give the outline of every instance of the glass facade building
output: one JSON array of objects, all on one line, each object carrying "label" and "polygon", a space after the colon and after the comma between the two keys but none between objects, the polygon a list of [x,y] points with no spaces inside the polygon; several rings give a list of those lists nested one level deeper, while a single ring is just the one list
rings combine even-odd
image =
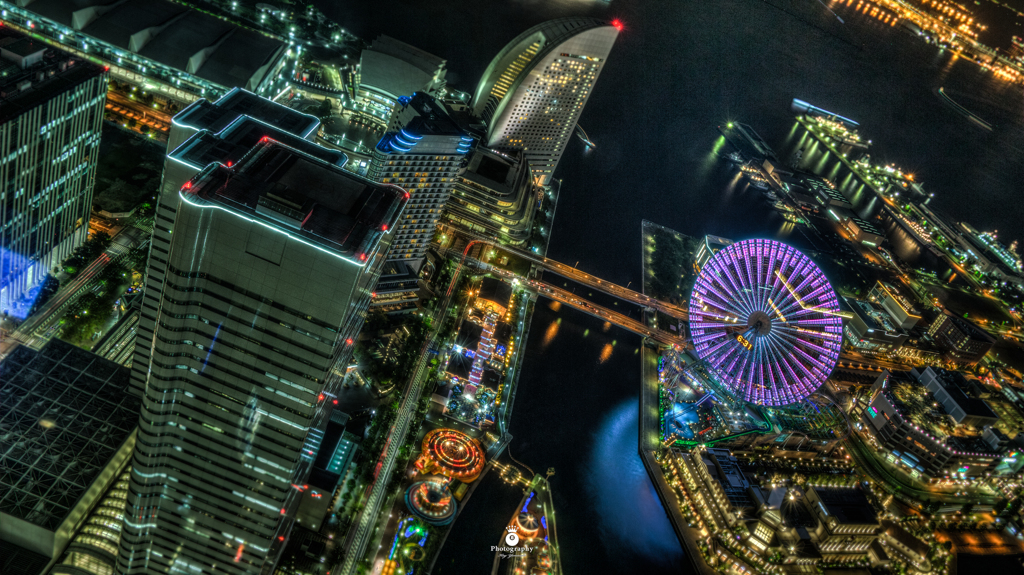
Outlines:
[{"label": "glass facade building", "polygon": [[30,293],[46,275],[86,240],[107,85],[107,70],[4,27],[0,27],[0,310],[24,318],[31,306]]},{"label": "glass facade building", "polygon": [[[128,369],[54,338],[38,352],[21,345],[0,363],[0,542],[52,559],[80,545],[78,551],[112,570],[117,546],[116,533],[88,519],[126,464],[134,447],[140,400],[128,392]],[[43,566],[32,568],[37,575]]]}]

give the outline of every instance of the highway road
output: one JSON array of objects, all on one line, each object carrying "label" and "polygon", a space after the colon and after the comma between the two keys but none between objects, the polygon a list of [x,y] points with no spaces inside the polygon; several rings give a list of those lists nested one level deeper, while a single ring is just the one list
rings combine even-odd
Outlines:
[{"label": "highway road", "polygon": [[688,310],[678,306],[649,297],[645,295],[588,274],[575,268],[547,258],[534,258],[535,263],[539,263],[544,269],[576,282],[601,291],[609,295],[646,307],[652,308],[677,318],[685,320],[688,318]]},{"label": "highway road", "polygon": [[643,294],[602,279],[557,261],[506,246],[497,245],[488,239],[461,231],[460,234],[473,238],[463,251],[463,258],[467,257],[470,248],[477,243],[483,243],[494,247],[537,265],[545,270],[620,299],[645,307],[653,308],[676,318],[686,320],[688,316],[688,310],[678,306],[652,298]]},{"label": "highway road", "polygon": [[420,358],[409,380],[394,423],[388,433],[388,439],[378,459],[373,481],[367,488],[368,495],[362,512],[359,516],[354,527],[347,536],[344,545],[346,552],[340,564],[333,567],[330,572],[345,575],[353,574],[362,558],[366,554],[381,512],[388,500],[387,488],[390,484],[399,451],[405,441],[425,383],[424,375],[429,355],[428,351],[433,347],[439,327],[455,293],[463,266],[460,264],[453,276],[443,303],[436,308],[432,324],[434,328],[428,335],[420,352]]},{"label": "highway road", "polygon": [[663,330],[650,328],[643,323],[618,312],[582,299],[571,292],[542,281],[527,279],[505,270],[478,261],[472,258],[463,257],[463,265],[469,263],[478,267],[500,275],[510,281],[516,280],[521,284],[530,288],[537,294],[562,303],[643,336],[648,337],[663,344],[690,347],[688,339]]},{"label": "highway road", "polygon": [[691,347],[687,339],[663,330],[650,328],[641,322],[602,306],[580,299],[570,292],[536,280],[525,280],[519,279],[524,282],[540,295],[562,303],[638,334],[652,339],[662,344],[686,347]]}]

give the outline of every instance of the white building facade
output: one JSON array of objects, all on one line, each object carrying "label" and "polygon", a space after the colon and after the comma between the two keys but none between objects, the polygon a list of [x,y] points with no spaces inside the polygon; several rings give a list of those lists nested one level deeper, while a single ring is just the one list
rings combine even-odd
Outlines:
[{"label": "white building facade", "polygon": [[133,366],[132,385],[144,397],[137,444],[133,455],[128,504],[117,561],[120,574],[209,572],[255,575],[273,564],[285,544],[301,495],[293,486],[302,484],[317,451],[358,332],[407,196],[400,189],[359,178],[333,164],[264,138],[232,167],[213,163],[176,191],[163,189],[158,208]]},{"label": "white building facade", "polygon": [[605,64],[622,25],[589,18],[561,18],[541,24],[523,33],[506,46],[491,62],[477,88],[473,100],[473,114],[483,119],[488,127],[486,145],[498,150],[522,149],[538,184],[545,185],[549,183],[568,142],[572,138],[582,111]]}]

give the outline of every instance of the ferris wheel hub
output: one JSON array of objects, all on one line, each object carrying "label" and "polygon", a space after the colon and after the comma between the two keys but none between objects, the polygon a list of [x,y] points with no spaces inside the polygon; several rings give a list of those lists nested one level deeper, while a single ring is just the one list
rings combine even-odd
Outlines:
[{"label": "ferris wheel hub", "polygon": [[755,310],[748,316],[747,323],[747,332],[757,336],[765,336],[770,333],[772,325],[772,321],[769,315],[763,311]]}]

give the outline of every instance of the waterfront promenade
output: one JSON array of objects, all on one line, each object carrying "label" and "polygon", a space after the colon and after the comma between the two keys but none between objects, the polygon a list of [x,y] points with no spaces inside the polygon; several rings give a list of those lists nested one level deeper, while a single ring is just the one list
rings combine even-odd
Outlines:
[{"label": "waterfront promenade", "polygon": [[698,575],[713,575],[718,572],[707,564],[700,553],[697,543],[701,533],[689,526],[679,507],[679,501],[664,477],[661,467],[654,455],[662,448],[659,439],[658,392],[659,384],[657,371],[658,351],[645,345],[642,349],[641,362],[641,382],[638,451],[643,464],[668,515],[674,531],[694,569]]}]

